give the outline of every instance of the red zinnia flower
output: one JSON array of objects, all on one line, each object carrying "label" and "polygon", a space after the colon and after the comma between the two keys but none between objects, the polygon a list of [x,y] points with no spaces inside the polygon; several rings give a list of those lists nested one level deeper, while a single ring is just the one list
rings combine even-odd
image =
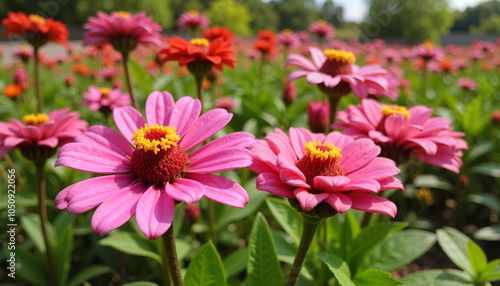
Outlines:
[{"label": "red zinnia flower", "polygon": [[254,48],[259,51],[265,55],[274,55],[276,52],[276,35],[274,32],[267,30],[262,30],[258,32],[258,33],[256,41],[254,43]]},{"label": "red zinnia flower", "polygon": [[212,41],[218,38],[222,38],[225,42],[233,43],[234,34],[227,28],[225,27],[214,26],[210,28],[203,31],[202,37],[209,40],[210,41]]},{"label": "red zinnia flower", "polygon": [[21,96],[23,91],[21,86],[15,83],[11,84],[10,84],[4,87],[3,91],[5,96],[9,98],[15,98]]},{"label": "red zinnia flower", "polygon": [[8,12],[7,18],[3,19],[2,24],[8,27],[2,32],[8,38],[13,35],[17,35],[24,38],[32,45],[37,48],[50,41],[65,45],[69,34],[65,24],[59,21],[56,21],[50,18],[46,19],[38,15],[32,14],[28,16],[22,12]]}]

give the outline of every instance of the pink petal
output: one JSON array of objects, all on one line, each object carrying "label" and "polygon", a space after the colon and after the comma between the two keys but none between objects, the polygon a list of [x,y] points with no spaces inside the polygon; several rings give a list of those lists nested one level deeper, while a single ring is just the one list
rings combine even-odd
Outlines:
[{"label": "pink petal", "polygon": [[317,190],[322,190],[320,191],[331,193],[329,192],[334,192],[343,190],[343,186],[344,186],[350,183],[351,181],[348,177],[342,176],[316,176],[314,179],[314,188]]},{"label": "pink petal", "polygon": [[353,191],[372,192],[376,192],[380,191],[380,185],[378,181],[371,179],[358,179],[354,181],[352,181],[348,184],[344,186],[344,190],[347,191]]},{"label": "pink petal", "polygon": [[307,71],[312,71],[317,69],[317,68],[310,60],[305,57],[301,55],[293,54],[292,54],[287,57],[287,60],[286,65],[288,66],[292,65],[298,67]]},{"label": "pink petal", "polygon": [[252,164],[251,152],[249,150],[237,147],[221,149],[217,148],[209,149],[205,149],[204,152],[199,152],[195,155],[189,154],[190,163],[187,172],[190,173],[210,173],[219,172],[241,168],[246,167]]},{"label": "pink petal", "polygon": [[328,75],[325,74],[321,72],[310,72],[306,77],[307,83],[311,84],[311,85],[323,83],[328,76]]},{"label": "pink petal", "polygon": [[293,191],[295,188],[291,186],[284,183],[278,175],[271,173],[262,173],[257,177],[256,186],[257,184],[257,189],[271,193],[273,195],[288,198],[295,198]]},{"label": "pink petal", "polygon": [[167,195],[165,191],[154,185],[149,187],[145,193],[141,197],[137,204],[136,213],[136,220],[139,228],[144,235],[150,240],[158,238],[166,232],[170,226],[171,226],[175,211],[175,204],[173,199]]},{"label": "pink petal", "polygon": [[190,127],[193,122],[197,119],[201,111],[201,104],[199,100],[192,98],[188,96],[184,96],[177,101],[172,111],[169,123],[169,126],[175,127],[177,128],[176,133],[182,138],[187,131]]},{"label": "pink petal", "polygon": [[384,125],[387,135],[393,138],[400,138],[400,133],[403,137],[404,135],[405,134],[401,134],[401,130],[405,125],[405,118],[403,114],[394,114],[389,116],[388,116],[385,121]]},{"label": "pink petal", "polygon": [[325,203],[326,202],[332,206],[337,212],[342,213],[343,213],[351,209],[352,205],[352,200],[347,196],[342,193],[336,192],[334,193],[330,193],[328,197],[328,198],[325,199]]},{"label": "pink petal", "polygon": [[396,166],[395,162],[389,159],[380,157],[377,157],[368,164],[362,168],[346,175],[352,180],[364,179],[382,180],[400,173],[400,170]]},{"label": "pink petal", "polygon": [[128,106],[123,106],[125,107],[116,108],[113,113],[114,120],[117,127],[120,131],[125,139],[129,141],[130,144],[132,144],[132,137],[135,133],[136,130],[142,128],[146,123],[143,118],[141,114],[137,110],[132,107]]},{"label": "pink petal", "polygon": [[129,220],[136,212],[136,207],[139,200],[148,188],[148,186],[141,182],[123,188],[107,199],[97,208],[92,217],[91,225],[94,232],[102,236],[110,231],[119,227]]},{"label": "pink petal", "polygon": [[238,184],[233,181],[223,177],[210,174],[188,174],[186,178],[201,183],[204,187],[205,191],[204,196],[207,198],[220,203],[240,208],[242,208],[248,203],[249,199],[248,195],[244,188]]},{"label": "pink petal", "polygon": [[327,142],[334,145],[339,148],[342,149],[354,140],[351,136],[347,136],[337,131],[336,131],[329,133],[325,138],[323,142]]},{"label": "pink petal", "polygon": [[314,141],[314,139],[312,133],[308,130],[304,128],[290,128],[289,131],[290,142],[295,153],[298,158],[302,158],[306,152],[304,151],[305,145],[305,143],[309,142]]},{"label": "pink petal", "polygon": [[374,144],[373,140],[369,139],[358,139],[345,146],[341,151],[342,157],[339,161],[346,172],[350,173],[366,165],[380,153],[381,149],[380,147]]},{"label": "pink petal", "polygon": [[264,140],[256,140],[256,142],[249,146],[249,150],[251,151],[253,158],[252,156],[253,161],[252,165],[247,168],[256,173],[279,173],[280,171],[276,164],[277,157],[275,153],[270,149],[268,143]]},{"label": "pink petal", "polygon": [[352,202],[352,208],[358,210],[378,213],[385,214],[389,215],[394,218],[397,212],[397,208],[395,204],[391,201],[385,198],[376,195],[361,193],[346,193],[351,198]]},{"label": "pink petal", "polygon": [[194,203],[199,201],[204,194],[205,190],[202,184],[193,180],[180,178],[178,178],[173,181],[173,183],[169,183],[165,184],[164,189],[167,194],[176,201],[180,201],[188,203]]},{"label": "pink petal", "polygon": [[213,135],[226,126],[232,118],[232,114],[228,113],[226,110],[217,108],[218,109],[213,109],[205,113],[195,120],[180,142],[180,146],[181,146],[187,151],[193,148]]},{"label": "pink petal", "polygon": [[314,65],[319,69],[324,63],[326,59],[326,58],[323,51],[317,47],[309,47],[309,51],[311,55]]},{"label": "pink petal", "polygon": [[82,171],[105,174],[124,173],[130,172],[130,163],[129,159],[116,153],[108,151],[105,149],[79,143],[70,143],[63,146],[59,152],[57,161],[56,161],[55,166],[64,166]]},{"label": "pink petal", "polygon": [[302,171],[296,167],[295,163],[289,160],[281,152],[277,158],[277,165],[280,170],[280,177],[283,182],[289,185],[310,189],[311,187],[306,183],[306,179]]},{"label": "pink petal", "polygon": [[311,71],[299,70],[295,70],[289,74],[287,78],[287,82],[286,83],[288,84],[297,79],[303,77],[307,76],[310,72]]},{"label": "pink petal", "polygon": [[98,146],[105,149],[116,153],[125,157],[132,155],[133,149],[130,145],[128,140],[125,140],[119,133],[108,127],[95,125],[97,126],[92,126],[85,132],[81,135],[75,138],[75,141],[80,143],[87,144],[94,146]]},{"label": "pink petal", "polygon": [[309,191],[305,189],[301,188],[294,190],[294,194],[296,198],[299,202],[301,206],[302,209],[307,212],[313,209],[321,202],[327,198],[331,194],[325,193],[315,194],[309,193]]},{"label": "pink petal", "polygon": [[159,92],[155,91],[150,94],[146,102],[146,116],[148,124],[152,124],[153,125],[158,124],[161,126],[169,126],[169,122],[173,107],[174,107],[174,100],[172,96],[169,92]]},{"label": "pink petal", "polygon": [[298,159],[296,155],[291,146],[290,140],[288,136],[282,131],[276,127],[275,132],[274,132],[266,134],[265,139],[269,141],[270,142],[270,146],[276,154],[284,154],[284,156],[287,156],[290,160],[294,161]]}]

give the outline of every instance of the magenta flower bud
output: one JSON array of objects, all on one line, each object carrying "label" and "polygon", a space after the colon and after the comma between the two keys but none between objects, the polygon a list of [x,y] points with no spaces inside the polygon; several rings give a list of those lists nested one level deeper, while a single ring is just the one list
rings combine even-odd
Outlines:
[{"label": "magenta flower bud", "polygon": [[492,113],[491,117],[491,121],[494,126],[499,126],[500,124],[500,110],[494,110]]},{"label": "magenta flower bud", "polygon": [[282,95],[284,101],[286,105],[289,105],[294,102],[297,98],[297,91],[296,86],[294,82],[290,82],[292,83],[286,84],[285,82]]},{"label": "magenta flower bud", "polygon": [[21,68],[15,71],[13,77],[14,83],[18,85],[23,89],[27,89],[29,85],[28,76],[28,75],[25,69]]},{"label": "magenta flower bud", "polygon": [[66,87],[70,87],[74,85],[75,83],[75,79],[73,74],[68,74],[65,79],[65,85]]},{"label": "magenta flower bud", "polygon": [[201,208],[196,204],[187,204],[184,209],[184,220],[189,224],[191,224],[197,222],[201,217]]},{"label": "magenta flower bud", "polygon": [[328,101],[322,102],[310,102],[308,108],[308,122],[310,130],[315,133],[323,133],[327,130],[329,123],[330,112],[329,108]]}]

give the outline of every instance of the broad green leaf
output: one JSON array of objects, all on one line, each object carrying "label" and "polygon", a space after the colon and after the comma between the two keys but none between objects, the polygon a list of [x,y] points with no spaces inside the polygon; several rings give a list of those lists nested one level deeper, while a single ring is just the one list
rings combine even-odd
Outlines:
[{"label": "broad green leaf", "polygon": [[496,225],[494,226],[490,226],[482,228],[478,230],[474,233],[474,238],[479,240],[496,241],[500,241],[500,225]]},{"label": "broad green leaf", "polygon": [[472,173],[480,174],[489,176],[497,178],[500,178],[500,165],[496,163],[490,162],[486,162],[475,165],[468,170]]},{"label": "broad green leaf", "polygon": [[379,270],[374,269],[370,269],[356,274],[353,281],[357,286],[371,286],[375,285],[380,286],[387,286],[400,285],[404,283],[391,277],[391,273]]},{"label": "broad green leaf", "polygon": [[65,211],[61,212],[60,212],[52,223],[56,233],[60,233],[65,229],[67,225],[73,225],[74,222],[76,217],[74,214],[69,213]]},{"label": "broad green leaf", "polygon": [[188,267],[184,280],[186,286],[207,286],[211,285],[216,286],[221,286],[226,285],[226,280],[223,265],[215,246],[210,242],[208,242],[199,249]]},{"label": "broad green leaf", "polygon": [[351,273],[349,267],[346,262],[339,257],[330,253],[320,252],[316,254],[328,267],[330,269],[341,286],[357,286],[351,279]]},{"label": "broad green leaf", "polygon": [[[500,265],[500,259],[496,259],[490,262],[481,270],[481,274],[483,278],[489,274],[493,273],[497,272],[494,270]],[[498,272],[496,273],[500,273],[500,272]]]},{"label": "broad green leaf", "polygon": [[349,211],[344,214],[344,221],[342,226],[341,235],[341,241],[340,245],[341,245],[339,256],[345,260],[349,260],[351,256],[351,250],[353,246],[353,242],[361,230],[360,226],[354,215]]},{"label": "broad green leaf", "polygon": [[247,267],[248,285],[252,286],[257,285],[282,285],[282,279],[280,267],[278,260],[277,254],[268,224],[264,217],[261,213],[258,213],[253,225],[250,235],[248,249],[248,262]]},{"label": "broad green leaf", "polygon": [[160,286],[157,284],[152,282],[142,281],[136,281],[138,282],[133,282],[124,284],[121,286]]},{"label": "broad green leaf", "polygon": [[88,267],[84,269],[78,273],[69,281],[68,286],[77,286],[82,285],[82,283],[93,278],[106,273],[110,273],[111,267],[104,265],[94,265]]},{"label": "broad green leaf", "polygon": [[470,273],[472,273],[471,265],[468,259],[467,250],[467,243],[470,239],[465,235],[459,231],[453,228],[449,227],[444,227],[446,228],[436,230],[437,237],[439,244],[443,250],[452,261],[460,268]]},{"label": "broad green leaf", "polygon": [[224,205],[221,205],[221,211],[216,214],[216,228],[221,228],[227,225],[228,223],[242,219],[248,216],[256,213],[258,209],[264,201],[264,199],[270,194],[264,191],[260,191],[256,189],[255,178],[251,180],[244,186],[247,191],[249,196],[249,203],[242,209]]},{"label": "broad green leaf", "polygon": [[469,101],[466,106],[465,110],[462,114],[462,125],[465,132],[469,135],[475,135],[481,132],[485,127],[487,123],[486,119],[488,119],[485,115],[483,103],[483,99],[481,96],[477,96]]},{"label": "broad green leaf", "polygon": [[473,202],[479,204],[481,204],[489,208],[494,211],[499,212],[500,212],[500,201],[497,197],[490,194],[484,193],[480,193],[478,194],[470,194],[466,196],[467,201]]},{"label": "broad green leaf", "polygon": [[382,223],[369,226],[363,229],[356,238],[353,245],[353,249],[351,255],[350,265],[354,273],[356,273],[357,266],[359,266],[360,261],[362,261],[364,255],[386,237],[389,233],[400,230],[406,227],[409,224],[402,222],[395,222],[391,223]]},{"label": "broad green leaf", "polygon": [[[272,238],[273,238],[278,256],[278,260],[287,264],[292,265],[294,261],[297,250],[297,246],[292,242],[290,236],[286,235],[284,232],[278,231],[271,229]],[[310,263],[308,263],[307,257],[304,265],[301,270],[300,276],[308,280],[313,280],[313,276],[309,270]],[[311,253],[312,249],[308,252]]]},{"label": "broad green leaf", "polygon": [[486,275],[485,274],[483,278],[485,281],[492,282],[500,281],[500,272],[494,272],[490,273]]},{"label": "broad green leaf", "polygon": [[176,249],[179,262],[180,261],[184,259],[189,253],[191,251],[191,247],[190,244],[185,241],[181,240],[176,240]]},{"label": "broad green leaf", "polygon": [[[38,202],[37,195],[33,193],[24,193],[16,192],[16,207],[19,207],[18,208],[23,206],[28,207],[32,207],[37,206]],[[8,200],[7,199],[0,201],[0,210],[8,209],[7,208],[8,204]]]},{"label": "broad green leaf", "polygon": [[73,233],[71,225],[67,225],[64,230],[59,237],[57,244],[53,248],[53,256],[55,267],[56,276],[59,281],[59,285],[67,285],[67,280],[71,264],[71,254],[73,246]]},{"label": "broad green leaf", "polygon": [[472,278],[464,272],[458,270],[452,269],[446,269],[442,270],[440,269],[438,270],[425,270],[414,273],[404,277],[401,280],[405,286],[427,286],[431,285],[436,286],[451,286],[472,285]]},{"label": "broad green leaf", "polygon": [[153,82],[152,78],[145,69],[144,67],[143,67],[133,59],[129,59],[130,67],[132,75],[134,82],[139,88],[145,96],[148,96],[153,90]]},{"label": "broad green leaf", "polygon": [[465,162],[469,163],[483,155],[486,154],[491,151],[492,147],[492,145],[490,141],[485,141],[487,142],[482,142],[476,143],[471,147],[464,159],[464,163]]},{"label": "broad green leaf", "polygon": [[228,278],[239,273],[244,270],[247,264],[248,250],[247,248],[243,248],[234,252],[232,252],[229,256],[224,259],[223,263],[225,271],[226,278]]},{"label": "broad green leaf", "polygon": [[384,271],[391,272],[407,264],[420,256],[433,246],[436,239],[434,234],[426,231],[418,230],[405,230],[391,233],[381,242],[365,255],[358,268],[357,271],[361,271],[367,269],[376,269]]},{"label": "broad green leaf", "polygon": [[135,255],[149,257],[155,260],[161,264],[163,263],[162,257],[158,254],[154,247],[153,243],[142,236],[138,234],[118,231],[115,231],[105,238],[100,240],[99,243],[100,245],[112,247],[125,253]]},{"label": "broad green leaf", "polygon": [[445,190],[450,191],[454,189],[456,187],[452,184],[451,184],[444,179],[437,176],[435,175],[425,174],[417,177],[413,182],[413,184],[417,187],[433,188]]},{"label": "broad green leaf", "polygon": [[468,241],[467,242],[467,249],[468,257],[473,273],[476,277],[480,276],[481,272],[487,265],[487,258],[485,254],[481,248],[474,242],[470,240]]},{"label": "broad green leaf", "polygon": [[[33,242],[38,250],[43,253],[45,253],[45,245],[41,227],[40,218],[37,214],[32,213],[30,214],[25,214],[21,216],[20,220],[24,230],[26,231],[29,237]],[[46,226],[50,245],[54,245],[56,235],[54,230],[50,223],[47,223]]]},{"label": "broad green leaf", "polygon": [[18,274],[18,276],[35,285],[50,285],[48,276],[47,275],[46,261],[42,255],[35,255],[28,252],[29,251],[22,247],[16,247],[16,278]]},{"label": "broad green leaf", "polygon": [[271,212],[280,225],[294,240],[297,246],[299,244],[301,236],[302,230],[302,219],[300,214],[287,202],[283,200],[275,198],[267,198],[266,202]]}]

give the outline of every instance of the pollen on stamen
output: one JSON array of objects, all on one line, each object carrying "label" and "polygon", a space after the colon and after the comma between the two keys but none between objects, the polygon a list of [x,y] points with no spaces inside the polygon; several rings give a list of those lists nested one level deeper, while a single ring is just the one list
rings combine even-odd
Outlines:
[{"label": "pollen on stamen", "polygon": [[28,16],[29,20],[37,22],[42,25],[44,25],[46,20],[45,19],[44,17],[34,14],[31,14]]},{"label": "pollen on stamen", "polygon": [[43,113],[39,113],[37,114],[31,114],[23,116],[23,120],[26,124],[27,125],[31,125],[38,126],[47,121],[49,117],[48,116],[48,115]]},{"label": "pollen on stamen", "polygon": [[111,89],[107,87],[102,87],[104,88],[100,88],[101,96],[101,97],[105,98],[109,98],[108,97],[111,91]]},{"label": "pollen on stamen", "polygon": [[409,118],[410,116],[410,114],[406,108],[406,107],[395,105],[387,105],[383,107],[381,112],[382,112],[383,115],[387,116],[395,114],[403,114],[405,118]]},{"label": "pollen on stamen", "polygon": [[161,149],[166,150],[177,145],[177,141],[181,139],[176,133],[176,128],[168,126],[150,125],[145,124],[144,128],[137,129],[132,137],[133,145],[136,146],[136,149],[142,149],[145,151],[153,151],[156,155]]},{"label": "pollen on stamen", "polygon": [[190,44],[198,46],[208,47],[209,43],[209,41],[207,39],[203,38],[194,38],[190,40]]},{"label": "pollen on stamen", "polygon": [[323,161],[337,159],[342,158],[341,149],[332,144],[325,142],[322,145],[320,141],[314,142],[309,142],[305,143],[304,151],[306,151],[306,154],[312,162],[315,158]]},{"label": "pollen on stamen", "polygon": [[124,19],[129,19],[130,17],[130,13],[125,11],[116,11],[115,13],[114,11],[114,16],[117,17],[126,18]]},{"label": "pollen on stamen", "polygon": [[357,60],[353,53],[350,52],[333,49],[328,49],[324,51],[324,55],[326,56],[329,61],[336,61],[346,63],[353,63]]}]

